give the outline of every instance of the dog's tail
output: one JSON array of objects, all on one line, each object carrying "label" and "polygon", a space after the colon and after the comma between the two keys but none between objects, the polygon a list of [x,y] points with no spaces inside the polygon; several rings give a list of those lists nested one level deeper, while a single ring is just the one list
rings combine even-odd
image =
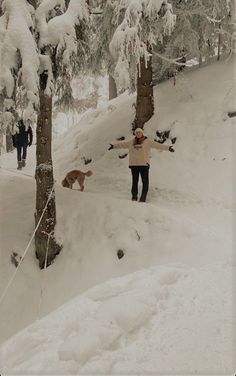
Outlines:
[{"label": "dog's tail", "polygon": [[89,170],[83,174],[85,174],[85,175],[89,177],[90,176],[94,173],[90,170]]},{"label": "dog's tail", "polygon": [[67,184],[66,179],[63,179],[61,183],[63,187],[66,187]]}]

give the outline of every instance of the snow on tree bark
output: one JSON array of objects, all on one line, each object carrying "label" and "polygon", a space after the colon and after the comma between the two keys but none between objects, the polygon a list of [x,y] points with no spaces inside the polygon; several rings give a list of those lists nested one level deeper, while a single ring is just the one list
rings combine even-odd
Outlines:
[{"label": "snow on tree bark", "polygon": [[153,88],[152,79],[152,59],[151,56],[146,65],[144,58],[140,58],[140,75],[138,72],[137,83],[137,87],[136,110],[136,115],[133,124],[133,129],[139,128],[143,128],[144,124],[153,116],[154,112]]},{"label": "snow on tree bark", "polygon": [[[50,192],[54,191],[50,199],[45,213],[35,235],[35,243],[36,255],[39,260],[39,264],[40,268],[50,265],[55,258],[61,251],[61,247],[56,241],[54,232],[56,223],[56,206],[54,188],[53,168],[51,147],[52,127],[52,96],[56,80],[66,67],[71,64],[71,56],[76,53],[76,33],[75,26],[79,24],[78,13],[83,17],[86,17],[86,12],[81,5],[85,6],[85,2],[72,0],[69,3],[65,13],[47,21],[48,14],[51,8],[49,3],[55,5],[59,5],[64,9],[65,5],[64,1],[50,0],[51,1],[44,0],[37,9],[36,14],[40,21],[39,26],[40,33],[39,44],[41,51],[40,60],[41,64],[40,85],[40,90],[39,94],[40,104],[37,125],[37,140],[36,159],[37,163],[35,176],[37,185],[36,196],[35,227],[37,225],[49,196]],[[59,67],[56,53],[59,54],[62,61]]]},{"label": "snow on tree bark", "polygon": [[[0,19],[0,60],[1,64],[0,79],[0,94],[3,98],[3,111],[1,111],[1,124],[12,125],[17,117],[17,112],[27,124],[35,122],[35,115],[38,114],[37,126],[36,171],[35,175],[36,181],[36,199],[35,226],[39,225],[35,237],[35,249],[40,268],[50,265],[56,255],[60,252],[61,248],[56,242],[54,232],[56,221],[56,210],[51,145],[52,123],[52,98],[58,77],[63,77],[66,68],[70,78],[76,70],[75,66],[80,64],[78,57],[81,45],[77,38],[80,34],[77,29],[84,27],[88,20],[88,12],[86,0],[72,0],[68,1],[60,0],[29,0],[5,0],[3,4],[3,13]],[[17,102],[17,94],[21,94],[21,100]],[[48,200],[48,204],[44,214],[44,209]]]},{"label": "snow on tree bark", "polygon": [[13,151],[14,149],[12,138],[12,136],[10,130],[8,129],[6,133],[6,151],[7,153]]},{"label": "snow on tree bark", "polygon": [[109,76],[109,100],[113,99],[117,97],[117,89],[115,80],[111,74]]},{"label": "snow on tree bark", "polygon": [[51,146],[52,124],[52,96],[48,96],[45,92],[46,83],[45,82],[45,76],[41,76],[40,79],[41,88],[40,93],[40,105],[37,123],[36,171],[35,173],[36,185],[36,201],[35,222],[35,226],[37,226],[51,191],[53,192],[35,235],[35,246],[36,256],[38,259],[40,268],[43,268],[46,261],[46,266],[50,265],[56,256],[56,255],[60,253],[61,248],[55,240],[54,231],[56,223],[56,206],[54,188],[53,168]]},{"label": "snow on tree bark", "polygon": [[158,40],[162,40],[163,35],[169,35],[174,28],[176,17],[173,13],[171,4],[166,0],[158,0],[154,1],[146,0],[116,0],[113,2],[114,10],[113,22],[118,24],[110,43],[110,49],[112,56],[115,61],[115,78],[118,86],[118,90],[131,89],[137,88],[136,115],[133,124],[134,128],[138,127],[143,127],[144,123],[150,119],[154,112],[152,81],[152,50],[153,46]]}]

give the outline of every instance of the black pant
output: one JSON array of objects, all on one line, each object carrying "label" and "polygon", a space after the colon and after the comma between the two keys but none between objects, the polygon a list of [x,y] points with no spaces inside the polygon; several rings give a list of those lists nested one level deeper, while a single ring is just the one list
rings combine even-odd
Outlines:
[{"label": "black pant", "polygon": [[21,159],[24,159],[25,161],[27,154],[27,146],[28,146],[26,142],[24,145],[18,145],[17,148],[17,160],[18,162],[23,160]]},{"label": "black pant", "polygon": [[137,199],[138,192],[138,188],[139,174],[141,175],[142,183],[143,184],[141,197],[140,198],[141,201],[145,201],[148,192],[149,184],[149,166],[130,166],[132,175],[132,190],[131,188],[132,197],[133,199]]}]

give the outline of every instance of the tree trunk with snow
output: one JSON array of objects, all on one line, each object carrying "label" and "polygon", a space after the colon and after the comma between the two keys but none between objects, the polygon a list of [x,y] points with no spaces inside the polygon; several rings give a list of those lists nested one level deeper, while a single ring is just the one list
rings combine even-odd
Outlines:
[{"label": "tree trunk with snow", "polygon": [[3,144],[3,135],[4,134],[0,133],[0,156],[2,154]]},{"label": "tree trunk with snow", "polygon": [[61,249],[61,246],[57,244],[54,235],[54,231],[56,223],[56,207],[54,189],[54,184],[53,169],[51,151],[52,117],[52,96],[47,96],[44,92],[44,85],[42,85],[44,79],[40,77],[41,86],[40,95],[40,105],[36,132],[37,136],[36,159],[36,171],[35,175],[36,181],[36,201],[35,226],[37,226],[42,214],[50,194],[51,195],[44,214],[35,235],[35,248],[36,256],[39,261],[39,267],[42,269],[44,265],[49,266]]},{"label": "tree trunk with snow", "polygon": [[136,111],[136,115],[133,124],[133,129],[136,129],[138,127],[143,128],[144,124],[153,116],[154,112],[153,84],[152,81],[152,59],[150,55],[150,58],[146,64],[144,57],[140,59],[140,71],[137,78],[137,88]]},{"label": "tree trunk with snow", "polygon": [[10,129],[7,129],[6,138],[6,151],[7,153],[13,151],[14,147],[13,146],[12,136],[9,130]]},{"label": "tree trunk with snow", "polygon": [[109,100],[110,100],[117,97],[117,88],[115,80],[112,75],[109,75]]}]

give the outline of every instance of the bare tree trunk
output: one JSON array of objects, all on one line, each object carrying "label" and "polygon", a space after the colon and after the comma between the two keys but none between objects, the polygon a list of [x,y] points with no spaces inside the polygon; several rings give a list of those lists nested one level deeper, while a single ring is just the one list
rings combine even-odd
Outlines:
[{"label": "bare tree trunk", "polygon": [[201,19],[200,15],[197,15],[198,31],[198,43],[199,57],[198,55],[199,61],[199,67],[201,67],[203,62],[203,49],[204,43],[203,32],[201,26]]},{"label": "bare tree trunk", "polygon": [[117,97],[117,88],[115,80],[112,75],[109,75],[109,100],[110,100]]},{"label": "bare tree trunk", "polygon": [[[4,142],[4,139],[2,131],[0,131],[0,154],[1,156],[3,150],[4,144],[3,146]],[[4,97],[2,93],[0,95],[0,112],[4,111],[3,110],[3,99]],[[1,12],[2,0],[0,0],[0,15],[1,17]]]},{"label": "bare tree trunk", "polygon": [[[220,59],[221,45],[221,33],[220,31],[218,35],[218,39],[217,54],[217,61],[221,60]],[[221,29],[221,24],[219,24],[219,29]]]},{"label": "bare tree trunk", "polygon": [[202,48],[202,40],[200,39],[198,40],[199,54],[199,67],[201,67],[203,63]]},{"label": "bare tree trunk", "polygon": [[12,136],[9,130],[10,129],[7,129],[6,136],[6,151],[7,153],[12,151],[14,149],[13,145]]},{"label": "bare tree trunk", "polygon": [[52,193],[45,212],[35,235],[35,248],[36,256],[39,260],[39,266],[41,269],[44,267],[46,258],[47,258],[46,266],[50,265],[56,256],[61,251],[61,247],[56,242],[54,235],[54,231],[56,223],[56,210],[54,186],[53,169],[51,151],[52,118],[52,97],[45,95],[44,91],[41,87],[40,94],[40,107],[37,124],[37,130],[36,132],[37,136],[36,159],[36,170],[35,174],[36,182],[36,201],[35,226],[37,226],[50,194]]},{"label": "bare tree trunk", "polygon": [[3,133],[0,133],[0,156],[2,154],[3,144]]},{"label": "bare tree trunk", "polygon": [[145,59],[143,58],[140,59],[140,71],[137,78],[137,88],[136,111],[136,115],[133,124],[133,129],[136,129],[138,127],[143,128],[144,124],[153,116],[154,112],[153,86],[152,79],[152,59],[150,55],[150,58],[146,65]]}]

